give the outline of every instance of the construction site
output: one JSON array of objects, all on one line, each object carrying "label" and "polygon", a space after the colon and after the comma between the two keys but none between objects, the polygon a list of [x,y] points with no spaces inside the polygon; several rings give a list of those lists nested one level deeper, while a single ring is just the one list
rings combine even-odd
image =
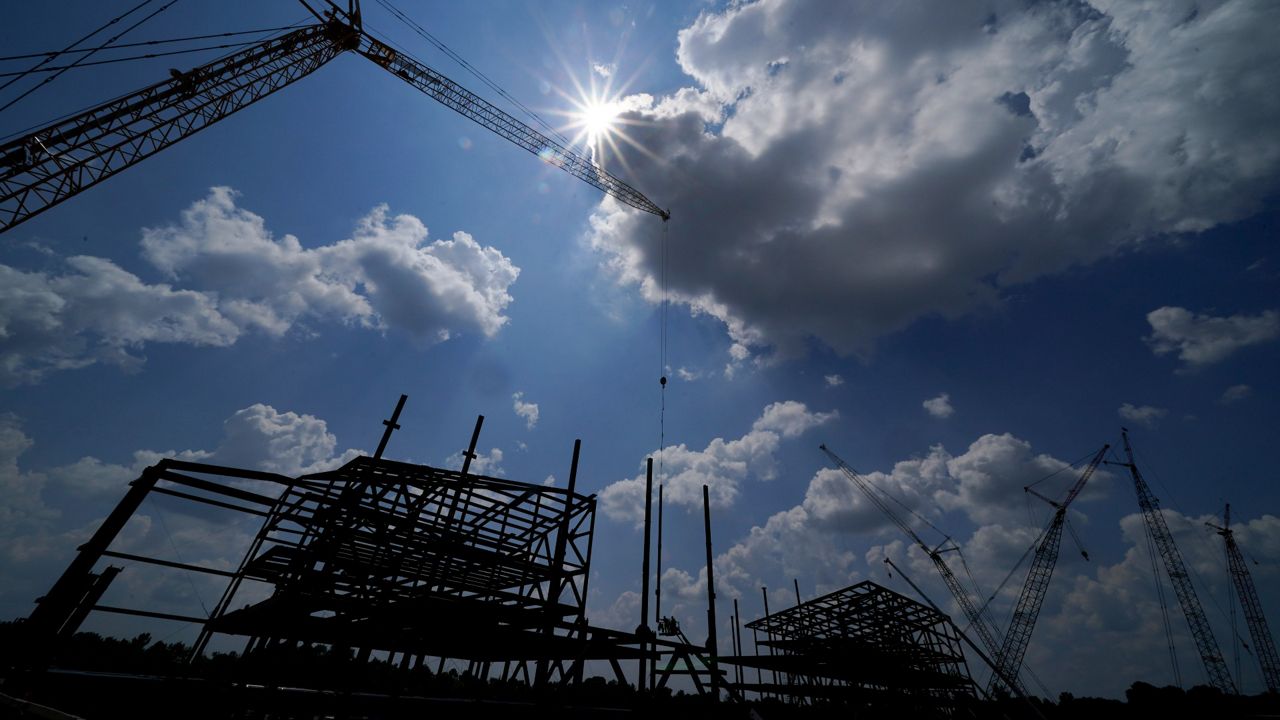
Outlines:
[{"label": "construction site", "polygon": [[[794,604],[769,610],[770,594],[762,587],[763,615],[744,618],[737,599],[717,597],[711,499],[702,485],[705,623],[693,639],[677,617],[663,614],[663,479],[650,458],[645,479],[639,601],[634,630],[595,626],[588,615],[598,498],[579,491],[581,441],[574,442],[564,485],[489,476],[474,469],[485,418],[479,416],[457,470],[392,459],[406,395],[387,415],[376,448],[333,469],[296,476],[167,456],[141,471],[26,618],[0,628],[0,716],[61,718],[133,717],[262,718],[506,717],[527,712],[565,716],[960,718],[1140,717],[1154,711],[1232,717],[1280,713],[1280,656],[1226,507],[1217,533],[1266,695],[1242,696],[1156,497],[1137,464],[1127,429],[1118,448],[1104,445],[1075,467],[1067,492],[1052,498],[1029,485],[1025,493],[1050,507],[1051,518],[1006,580],[1022,584],[1008,621],[996,619],[982,593],[957,573],[963,560],[959,543],[925,541],[928,520],[824,445],[820,449],[861,500],[884,518],[910,550],[928,558],[949,597],[930,597],[902,558],[884,558],[884,571],[913,588],[912,597],[868,579],[804,599],[796,578]],[[304,2],[314,21],[9,141],[0,148],[0,233],[9,229],[309,74],[345,52],[359,55],[436,101],[628,206],[668,223],[672,214],[552,134],[534,128],[364,30],[358,3]],[[1209,682],[1189,692],[1133,692],[1126,703],[1051,698],[1024,662],[1053,577],[1073,502],[1102,467],[1111,465],[1131,483],[1149,540],[1153,572],[1163,571]],[[254,529],[235,567],[218,567],[138,552],[121,539],[146,502],[159,496],[194,515],[215,514]],[[116,579],[136,570],[202,577],[221,589],[216,602],[201,615],[105,602]],[[81,631],[88,618],[104,616],[197,628],[192,644],[114,640]]]},{"label": "construction site", "polygon": [[[597,498],[577,493],[580,443],[575,443],[566,488],[557,488],[470,473],[485,418],[479,417],[459,471],[394,461],[384,456],[407,398],[401,395],[373,455],[358,457],[335,470],[296,477],[164,458],[142,472],[26,620],[7,626],[5,701],[12,710],[137,716],[167,716],[179,701],[190,717],[407,717],[422,714],[504,716],[520,707],[583,716],[632,712],[723,716],[816,717],[852,713],[859,717],[1070,717],[1025,689],[1021,665],[1057,560],[1067,508],[1106,457],[1107,446],[1095,454],[1061,501],[1037,544],[1010,625],[1002,632],[941,557],[889,505],[896,501],[825,448],[834,465],[932,559],[978,639],[974,641],[926,595],[914,600],[869,580],[805,601],[777,610],[746,621],[733,599],[729,639],[718,639],[710,504],[704,500],[707,639],[691,642],[676,618],[661,615],[661,587],[650,588],[650,579],[661,577],[662,511],[660,491],[654,532],[653,464],[648,465],[641,575],[642,610],[632,633],[591,625],[586,612]],[[117,550],[120,533],[146,500],[155,494],[252,519],[259,526],[236,569],[221,569]],[[1203,707],[1227,713],[1261,711],[1275,702],[1274,693],[1231,705],[1235,687],[1188,577],[1151,493],[1129,453],[1125,462],[1141,503],[1215,688]],[[102,603],[102,598],[126,566],[216,576],[225,588],[206,618]],[[78,631],[93,612],[198,626],[194,645],[117,647],[102,648]],[[1275,647],[1227,519],[1221,528],[1262,669],[1275,682]],[[242,642],[240,653],[208,653],[214,639]],[[134,706],[137,691],[153,696],[152,715]],[[446,661],[466,669],[445,674]]]}]

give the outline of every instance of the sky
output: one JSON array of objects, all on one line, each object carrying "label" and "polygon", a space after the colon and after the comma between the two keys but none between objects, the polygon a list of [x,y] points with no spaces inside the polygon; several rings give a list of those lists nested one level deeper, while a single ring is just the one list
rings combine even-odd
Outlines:
[{"label": "sky", "polygon": [[[1013,569],[1051,515],[1023,486],[1060,498],[1079,471],[1068,469],[1129,428],[1138,458],[1188,564],[1224,655],[1244,692],[1264,689],[1228,581],[1221,540],[1208,527],[1227,503],[1266,613],[1280,612],[1280,499],[1271,452],[1280,440],[1280,194],[1278,5],[1255,2],[657,2],[493,2],[402,4],[400,8],[542,119],[572,138],[592,97],[617,114],[593,157],[672,214],[669,222],[629,208],[452,112],[353,53],[0,236],[0,617],[23,617],[142,468],[166,455],[296,474],[332,467],[373,448],[400,393],[410,396],[388,457],[455,467],[481,413],[480,471],[533,483],[565,484],[574,439],[584,442],[577,488],[600,501],[588,614],[594,624],[630,630],[638,624],[644,459],[655,457],[666,501],[662,613],[676,615],[696,643],[706,635],[700,486],[709,485],[721,622],[737,597],[746,621],[762,615],[761,586],[776,608],[832,591],[866,578],[913,595],[881,562],[889,556],[947,611],[961,617],[928,560],[827,461],[821,442],[961,546],[966,566],[1004,626],[1022,579]],[[1126,469],[1104,466],[1073,506],[1061,557],[1026,659],[1050,694],[1121,696],[1131,682],[1174,683],[1143,526]],[[9,136],[206,61],[219,51],[73,70],[0,113],[0,135]],[[157,499],[123,533],[121,545],[220,567],[237,565],[252,528],[198,517]],[[307,17],[299,3],[176,3],[120,42],[286,26]],[[22,4],[0,30],[6,55],[60,49],[134,3]],[[131,568],[111,588],[119,599],[190,614],[211,603],[217,588]],[[534,124],[469,72],[370,1],[364,23],[437,70]],[[1173,595],[1170,615],[1184,686],[1206,678]],[[109,618],[90,618],[87,629],[134,630]],[[27,77],[0,92],[5,103],[37,82]],[[190,627],[152,632],[184,640]]]}]

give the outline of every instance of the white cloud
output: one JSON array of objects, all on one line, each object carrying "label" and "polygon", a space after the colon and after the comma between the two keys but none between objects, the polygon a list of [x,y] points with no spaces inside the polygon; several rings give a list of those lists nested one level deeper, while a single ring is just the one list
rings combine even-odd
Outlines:
[{"label": "white cloud", "polygon": [[838,387],[844,384],[845,382],[844,378],[838,374],[833,374],[829,375],[825,375],[824,377],[827,387]]},{"label": "white cloud", "polygon": [[679,367],[676,372],[677,377],[686,382],[692,382],[698,380],[701,376],[701,372],[690,370],[684,367]]},{"label": "white cloud", "polygon": [[839,417],[838,411],[811,413],[805,404],[797,401],[774,402],[766,407],[759,418],[752,425],[753,431],[775,431],[781,433],[783,437],[789,438],[796,437],[810,429],[826,423]]},{"label": "white cloud", "polygon": [[1150,312],[1147,317],[1153,332],[1146,340],[1158,356],[1176,352],[1189,369],[1220,362],[1243,347],[1280,338],[1280,312],[1269,310],[1255,316],[1235,315],[1224,317],[1196,314],[1180,307],[1165,306]]},{"label": "white cloud", "polygon": [[[693,450],[682,444],[654,452],[655,467],[661,464],[665,471],[664,502],[693,508],[700,507],[702,500],[702,486],[707,484],[712,505],[719,508],[731,505],[738,496],[740,483],[751,475],[764,481],[776,477],[775,454],[783,438],[792,438],[839,416],[837,412],[811,413],[802,402],[785,401],[771,404],[765,408],[748,433],[735,440],[714,439],[702,450]],[[643,473],[631,478],[614,482],[600,491],[601,510],[612,519],[639,521],[643,515],[645,477]]]},{"label": "white cloud", "polygon": [[1252,387],[1246,384],[1239,384],[1228,387],[1223,393],[1220,399],[1221,404],[1230,404],[1248,398],[1252,393]]},{"label": "white cloud", "polygon": [[[502,465],[504,453],[501,449],[494,447],[488,453],[478,452],[467,469],[470,474],[483,475],[493,477],[504,477],[506,472]],[[456,470],[461,470],[465,450],[460,450],[457,454],[446,459],[443,465]]]},{"label": "white cloud", "polygon": [[1152,406],[1135,406],[1129,403],[1123,403],[1118,409],[1118,415],[1127,421],[1138,423],[1148,427],[1152,426],[1160,419],[1166,416],[1168,411],[1166,409]]},{"label": "white cloud", "polygon": [[[1033,454],[1028,443],[1009,434],[979,437],[963,454],[953,456],[940,446],[931,447],[926,456],[897,462],[890,472],[861,473],[869,484],[891,495],[898,514],[930,542],[941,539],[910,513],[915,512],[937,524],[945,512],[961,512],[973,523],[991,528],[974,536],[979,547],[1002,547],[999,567],[1009,568],[1035,536],[1035,530],[1018,527],[1025,517],[1023,488],[1069,465],[1046,454]],[[842,588],[860,573],[853,535],[862,534],[880,535],[895,541],[902,534],[839,469],[823,468],[812,476],[801,504],[774,514],[719,556],[716,561],[717,582],[738,595],[764,584],[797,576],[810,578],[822,591]],[[1054,489],[1075,479],[1064,472]]]},{"label": "white cloud", "polygon": [[466,233],[428,243],[426,226],[410,215],[390,216],[382,205],[360,221],[352,238],[316,248],[306,248],[292,235],[274,239],[261,217],[235,206],[235,192],[228,188],[216,188],[182,213],[182,224],[143,230],[143,257],[182,288],[146,282],[107,259],[87,256],[68,257],[61,273],[27,272],[0,264],[0,385],[38,382],[51,372],[105,362],[136,370],[146,359],[140,352],[150,343],[178,343],[197,346],[230,346],[250,330],[279,336],[309,320],[335,321],[378,329],[394,329],[429,342],[442,341],[461,331],[493,336],[508,320],[502,313],[512,300],[508,292],[520,271],[495,248],[481,246]]},{"label": "white cloud", "polygon": [[0,385],[37,382],[51,372],[105,362],[135,370],[145,359],[136,352],[149,343],[181,343],[199,346],[225,346],[234,343],[242,330],[220,311],[213,295],[187,290],[173,290],[168,284],[149,285],[110,261],[90,256],[75,256],[65,260],[65,273],[25,272],[0,264]]},{"label": "white cloud", "polygon": [[949,394],[944,392],[934,398],[928,399],[922,402],[922,406],[932,417],[943,419],[950,417],[954,412],[954,408],[951,404]]},{"label": "white cloud", "polygon": [[[942,10],[874,2],[812,3],[778,0],[730,5],[703,13],[679,35],[678,60],[699,87],[636,108],[627,134],[663,162],[633,158],[633,185],[659,192],[681,234],[701,241],[671,245],[668,296],[724,321],[731,339],[757,352],[797,353],[814,337],[841,353],[867,353],[878,338],[927,315],[956,316],[996,303],[1006,289],[1165,234],[1197,231],[1248,216],[1280,188],[1280,98],[1264,91],[1280,58],[1280,48],[1264,29],[1280,23],[1280,7],[1239,0],[1189,13],[1184,4],[1042,4],[951,2]],[[638,284],[646,298],[658,300],[658,248],[649,241],[653,220],[606,199],[592,218],[591,240],[621,282]]]},{"label": "white cloud", "polygon": [[275,334],[284,333],[305,314],[394,329],[431,341],[447,340],[457,330],[474,330],[491,337],[508,321],[501,313],[512,300],[508,290],[520,271],[495,248],[481,247],[468,233],[456,232],[451,240],[428,241],[427,227],[412,215],[390,216],[387,206],[379,206],[359,221],[351,238],[308,250],[292,234],[275,239],[260,216],[235,206],[236,193],[229,188],[217,187],[182,213],[182,224],[143,231],[143,255],[159,269],[193,287],[217,293],[228,312],[235,311],[241,324]]},{"label": "white cloud", "polygon": [[607,79],[611,77],[616,70],[616,66],[611,63],[601,63],[597,62],[592,64],[592,70],[601,77]]},{"label": "white cloud", "polygon": [[[1088,549],[1094,550],[1104,532],[1119,533],[1123,552],[1115,560],[1087,562],[1066,539],[1028,653],[1028,665],[1059,668],[1050,680],[1051,690],[1119,697],[1134,680],[1168,684],[1168,658],[1141,515],[1131,513],[1111,528],[1089,526],[1089,517],[1074,511],[1071,518]],[[819,594],[867,577],[913,597],[914,593],[899,577],[889,578],[881,562],[888,556],[951,615],[962,617],[928,557],[882,520],[874,507],[860,506],[861,497],[840,473],[827,469],[814,474],[803,503],[774,514],[741,537],[713,560],[720,596],[745,598],[744,612],[759,612],[759,587],[769,586],[774,607],[790,605],[792,577],[814,585]],[[964,564],[954,551],[943,556],[966,585],[970,574],[982,590],[982,603],[1038,538],[1041,527],[1025,517],[1021,488],[1068,464],[1051,456],[1034,453],[1028,443],[1007,434],[982,436],[956,457],[936,446],[924,457],[898,462],[891,472],[869,472],[865,476],[947,531],[963,546]],[[1203,524],[1221,520],[1212,516],[1192,517],[1167,509],[1162,512],[1189,568],[1198,579],[1225,582],[1221,543]],[[706,574],[668,566],[663,575],[664,604],[686,624],[700,628]],[[1264,515],[1232,525],[1239,543],[1260,559],[1280,556],[1280,517]],[[1263,598],[1280,594],[1280,568],[1266,562],[1249,566]],[[1015,573],[991,603],[993,616],[1006,618],[1019,593],[1025,572]],[[1199,660],[1184,623],[1176,621],[1173,627],[1183,669],[1197,667]],[[1044,492],[1055,497],[1079,475],[1063,471]],[[962,511],[975,523],[966,540],[949,511]],[[1209,614],[1220,642],[1230,637],[1218,614]],[[939,537],[917,520],[914,525],[930,543]],[[1086,507],[1091,495],[1083,495],[1072,508]],[[983,676],[976,659],[971,666],[981,683]],[[868,536],[880,540],[868,548]],[[1200,595],[1207,604],[1212,593]]]},{"label": "white cloud", "polygon": [[512,395],[513,401],[513,409],[515,413],[526,421],[527,429],[532,429],[536,426],[539,419],[539,408],[538,404],[523,401],[524,392],[517,392]]},{"label": "white cloud", "polygon": [[[37,473],[19,467],[19,458],[32,444],[13,415],[0,416],[0,575],[7,579],[0,587],[0,613],[26,614],[32,598],[47,588],[58,571],[101,522],[101,517],[80,525],[66,522],[63,511],[44,496],[49,487],[73,495],[74,510],[88,509],[105,514],[146,467],[166,456],[294,475],[333,468],[359,454],[353,449],[338,454],[336,440],[324,421],[311,415],[277,411],[269,405],[254,404],[235,413],[224,422],[221,440],[213,450],[135,451],[129,464],[114,464],[90,456]],[[183,561],[228,569],[236,566],[255,529],[239,527],[238,522],[185,514],[180,506],[165,513],[181,514],[181,522],[162,523],[164,535],[152,532],[152,517],[161,510],[149,505],[134,515],[117,540],[117,549],[172,558],[175,546],[182,548]],[[196,608],[193,585],[182,577],[157,578],[133,566],[119,581],[135,599],[153,609],[189,612]],[[278,492],[282,488],[272,483],[236,482],[262,493]],[[175,598],[191,600],[187,608],[174,607]],[[215,597],[221,588],[207,588],[206,597]]]}]

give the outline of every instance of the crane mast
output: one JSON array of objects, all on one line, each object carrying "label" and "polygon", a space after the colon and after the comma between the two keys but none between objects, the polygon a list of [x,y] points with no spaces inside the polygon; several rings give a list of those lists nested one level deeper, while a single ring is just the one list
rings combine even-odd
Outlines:
[{"label": "crane mast", "polygon": [[1183,560],[1161,511],[1158,502],[1136,465],[1126,428],[1121,430],[1127,462],[1117,464],[1127,467],[1132,477],[1139,505],[1149,532],[1158,550],[1206,670],[1210,684],[1224,693],[1235,694],[1236,689]]},{"label": "crane mast", "polygon": [[913,528],[893,511],[870,483],[824,444],[819,447],[877,509],[888,518],[919,547],[923,550],[933,563],[970,624],[977,632],[987,653],[995,657],[1000,649],[999,633],[980,612],[967,591],[955,576],[941,554],[944,549],[931,547],[923,541]]},{"label": "crane mast", "polygon": [[668,219],[670,214],[600,166],[547,137],[429,67],[371,37],[363,28],[358,3],[351,1],[346,10],[329,1],[330,9],[322,15],[303,2],[320,21],[182,73],[171,69],[171,78],[16,137],[0,145],[0,234],[311,73],[345,51],[357,52],[442,104],[631,207]]},{"label": "crane mast", "polygon": [[1223,526],[1205,523],[1224,538],[1229,571],[1241,603],[1257,660],[1268,692],[1273,693],[1280,692],[1280,657],[1268,626],[1256,588],[1230,526],[1230,504],[1224,509]]},{"label": "crane mast", "polygon": [[994,689],[1000,686],[1002,677],[1016,678],[1020,669],[1052,577],[1059,554],[1062,535],[1068,508],[1100,465],[1110,446],[1105,444],[1095,455],[1061,502],[1050,500],[1029,487],[1023,489],[1045,500],[1056,508],[1053,517],[1038,545],[1002,645],[995,657],[998,671],[992,675],[989,687]]}]

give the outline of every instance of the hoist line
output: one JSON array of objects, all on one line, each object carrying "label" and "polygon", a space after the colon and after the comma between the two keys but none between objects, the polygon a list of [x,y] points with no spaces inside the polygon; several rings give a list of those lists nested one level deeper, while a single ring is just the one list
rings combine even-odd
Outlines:
[{"label": "hoist line", "polygon": [[[75,41],[59,52],[51,55],[33,67],[28,72],[36,70],[57,57],[63,53],[69,52],[82,42],[99,33],[151,2],[151,0],[143,0],[143,1],[124,13],[114,18],[86,35]],[[0,86],[0,90],[3,90],[19,80],[21,75],[7,82]]]},{"label": "hoist line", "polygon": [[[105,48],[110,50],[168,44],[198,40],[273,32],[291,29],[297,25],[250,30],[226,32],[166,39],[115,44]],[[81,53],[90,53],[93,49],[81,49],[77,50],[63,49],[65,50],[0,57],[0,62],[43,57],[51,60],[62,54]],[[35,72],[38,68],[33,68],[27,72]],[[51,71],[49,69],[39,71]]]},{"label": "hoist line", "polygon": [[660,413],[659,468],[658,475],[660,486],[664,479],[665,435],[665,394],[667,383],[668,314],[667,279],[668,236],[669,238],[668,221],[664,221],[662,227],[662,237],[660,245],[660,258],[659,279],[661,290],[661,303],[659,317]]},{"label": "hoist line", "polygon": [[202,47],[145,54],[59,66],[53,66],[36,70],[31,70],[18,72],[0,73],[0,77],[11,77],[36,72],[42,73],[85,68],[137,60],[141,60],[201,52],[212,50],[229,49],[252,46],[260,44],[260,39],[235,43],[227,43]]},{"label": "hoist line", "polygon": [[[97,103],[89,105],[54,118],[44,123],[37,124],[1,137],[0,142],[7,142],[17,137],[24,136],[42,127],[62,122],[69,118],[85,113],[93,108],[107,103],[115,102],[134,93],[125,92],[110,99],[104,103]],[[276,30],[265,29],[258,31],[263,33],[274,32],[275,36],[260,39],[260,41],[272,39],[281,35],[286,31],[295,29],[302,26],[309,20],[309,15],[289,26]]]},{"label": "hoist line", "polygon": [[574,144],[534,112],[522,103],[455,51],[394,5],[387,0],[374,0],[416,34],[438,49],[499,95],[518,108],[554,137],[568,147]]},{"label": "hoist line", "polygon": [[89,52],[83,55],[70,65],[48,77],[4,105],[0,107],[0,113],[64,74],[67,70],[80,64],[101,50],[105,49],[117,40],[175,4],[179,0],[168,0],[170,1],[111,38],[101,45]]}]

